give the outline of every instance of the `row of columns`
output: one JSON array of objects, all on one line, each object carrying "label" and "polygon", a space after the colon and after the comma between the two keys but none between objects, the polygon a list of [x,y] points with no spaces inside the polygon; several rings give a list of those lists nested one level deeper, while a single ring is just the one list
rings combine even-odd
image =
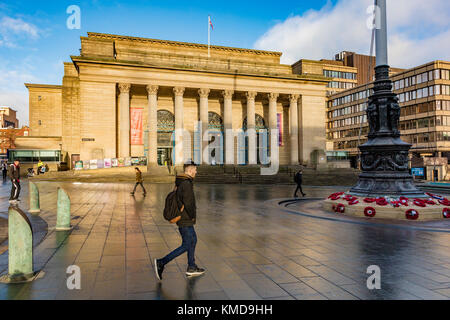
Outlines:
[{"label": "row of columns", "polygon": [[[119,93],[118,101],[119,113],[118,129],[119,133],[118,144],[119,157],[130,157],[130,91],[131,85],[127,83],[118,83]],[[157,94],[159,87],[156,85],[146,85],[148,97],[148,166],[157,166]],[[225,136],[225,163],[228,164],[234,163],[234,136],[232,132],[232,102],[233,90],[224,90],[222,93],[224,100],[224,113],[223,117]],[[247,104],[248,155],[248,164],[257,164],[256,148],[255,111],[255,99],[258,92],[252,91],[246,92]],[[290,148],[290,164],[298,164],[299,159],[298,154],[298,103],[299,95],[292,94],[288,96],[290,101],[289,116]],[[185,91],[185,87],[174,87],[173,89],[175,100],[174,112],[175,120],[175,138],[177,143],[175,145],[175,156],[179,158],[183,151],[182,134],[184,114],[183,115],[184,107],[183,96]],[[210,89],[204,88],[198,89],[199,99],[199,119],[202,124],[202,133],[208,129],[208,100]],[[269,130],[277,130],[277,105],[278,93],[268,93],[269,105]],[[203,149],[207,146],[207,142],[202,142],[202,146],[200,154],[203,154]],[[270,142],[271,147],[274,142]]]}]

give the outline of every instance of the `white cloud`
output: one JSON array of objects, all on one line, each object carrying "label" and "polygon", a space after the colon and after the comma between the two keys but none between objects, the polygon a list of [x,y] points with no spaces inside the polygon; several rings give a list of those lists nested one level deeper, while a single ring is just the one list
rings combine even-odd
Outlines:
[{"label": "white cloud", "polygon": [[[373,0],[340,0],[334,5],[329,3],[319,10],[310,10],[300,15],[291,16],[284,21],[275,25],[256,41],[254,47],[258,49],[273,50],[283,52],[282,62],[290,64],[300,59],[332,59],[336,53],[345,50],[368,54],[370,46],[371,32],[366,25],[366,20],[371,17],[366,13],[367,7],[373,4]],[[389,0],[387,4],[389,48],[389,62],[391,66],[408,68],[434,60],[450,60],[450,0]]]},{"label": "white cloud", "polygon": [[17,111],[18,112],[19,125],[25,125],[29,123],[28,92],[23,83],[36,82],[38,79],[30,73],[33,68],[28,58],[25,58],[20,66],[14,64],[4,59],[0,60],[0,105],[4,106],[8,106]]},{"label": "white cloud", "polygon": [[39,38],[39,29],[34,25],[30,23],[24,21],[20,18],[15,19],[7,16],[4,16],[0,21],[0,46],[4,46],[8,47],[13,48],[17,47],[17,42],[25,37],[26,38],[35,39]]}]

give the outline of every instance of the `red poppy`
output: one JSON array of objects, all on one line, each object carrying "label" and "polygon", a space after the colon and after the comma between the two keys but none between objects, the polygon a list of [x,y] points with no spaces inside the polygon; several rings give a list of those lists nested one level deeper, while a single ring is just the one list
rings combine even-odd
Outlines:
[{"label": "red poppy", "polygon": [[416,199],[418,198],[414,199],[413,204],[417,206],[424,207],[426,207],[426,202],[424,200],[420,199]]},{"label": "red poppy", "polygon": [[336,210],[334,210],[338,213],[344,213],[345,211],[345,205],[340,203],[336,206]]},{"label": "red poppy", "polygon": [[350,206],[351,205],[354,205],[360,202],[355,198],[353,200],[348,202]]},{"label": "red poppy", "polygon": [[365,198],[363,201],[367,203],[372,203],[376,201],[376,199],[374,198]]},{"label": "red poppy", "polygon": [[425,202],[426,204],[435,205],[436,203],[430,198],[431,199],[426,199]]},{"label": "red poppy", "polygon": [[399,203],[403,205],[404,206],[408,206],[408,198],[404,197],[400,197],[399,199]]},{"label": "red poppy", "polygon": [[406,211],[405,214],[406,219],[413,220],[417,220],[419,216],[419,212],[417,210],[413,209],[410,209]]},{"label": "red poppy", "polygon": [[366,207],[364,210],[364,212],[365,216],[370,217],[374,217],[376,213],[376,210],[372,207]]},{"label": "red poppy", "polygon": [[397,201],[393,200],[395,201],[391,201],[391,203],[393,207],[399,207],[401,203],[399,202],[401,201]]},{"label": "red poppy", "polygon": [[384,206],[388,204],[387,200],[384,198],[380,198],[376,200],[377,205]]},{"label": "red poppy", "polygon": [[447,198],[443,198],[443,199],[438,200],[440,204],[447,206],[450,206],[450,202]]},{"label": "red poppy", "polygon": [[[340,196],[341,195],[345,193],[343,192],[336,192],[338,193],[334,193],[327,197],[330,199],[332,198],[336,198],[338,199]],[[332,200],[336,200],[336,199],[334,199]]]},{"label": "red poppy", "polygon": [[442,213],[444,218],[450,218],[450,208],[443,208]]}]

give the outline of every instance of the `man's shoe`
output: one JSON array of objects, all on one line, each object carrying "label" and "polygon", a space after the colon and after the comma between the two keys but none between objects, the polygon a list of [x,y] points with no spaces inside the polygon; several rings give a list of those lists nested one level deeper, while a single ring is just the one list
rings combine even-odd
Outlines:
[{"label": "man's shoe", "polygon": [[130,195],[134,195],[134,192],[131,192]]},{"label": "man's shoe", "polygon": [[159,280],[162,280],[162,274],[164,269],[164,265],[157,259],[154,259],[154,264],[156,276]]},{"label": "man's shoe", "polygon": [[307,195],[305,194],[304,192],[302,195],[303,197]]},{"label": "man's shoe", "polygon": [[205,273],[205,269],[197,267],[188,267],[187,272],[186,270],[186,275],[189,276],[197,276],[201,275]]}]

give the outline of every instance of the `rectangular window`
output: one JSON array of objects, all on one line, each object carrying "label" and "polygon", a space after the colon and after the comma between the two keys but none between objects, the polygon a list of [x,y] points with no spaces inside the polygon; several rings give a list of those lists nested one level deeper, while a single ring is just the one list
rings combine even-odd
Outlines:
[{"label": "rectangular window", "polygon": [[422,97],[422,89],[418,89],[417,92],[417,99],[421,99]]},{"label": "rectangular window", "polygon": [[428,74],[428,81],[432,81],[433,79],[433,71],[429,71]]},{"label": "rectangular window", "polygon": [[399,88],[399,81],[395,81],[394,84],[394,90],[398,90]]},{"label": "rectangular window", "polygon": [[434,78],[435,80],[440,79],[440,71],[439,69],[435,69],[434,72]]},{"label": "rectangular window", "polygon": [[433,96],[434,94],[434,88],[435,87],[432,86],[428,87],[429,95],[429,96]]},{"label": "rectangular window", "polygon": [[416,76],[416,83],[418,84],[422,83],[422,74],[420,74]]},{"label": "rectangular window", "polygon": [[411,82],[411,86],[412,86],[416,84],[416,77],[414,76],[409,79],[411,79],[410,84]]},{"label": "rectangular window", "polygon": [[424,97],[428,97],[428,87],[426,87],[422,89],[422,96]]},{"label": "rectangular window", "polygon": [[405,79],[405,87],[409,87],[410,83],[409,82],[410,78],[408,77],[406,78]]},{"label": "rectangular window", "polygon": [[428,80],[428,73],[426,72],[422,74],[422,82],[427,82]]},{"label": "rectangular window", "polygon": [[405,101],[405,97],[404,93],[401,93],[399,96],[399,102],[401,103]]},{"label": "rectangular window", "polygon": [[450,80],[450,70],[441,70],[441,73],[442,79],[449,80]]},{"label": "rectangular window", "polygon": [[404,79],[403,79],[399,81],[399,88],[402,89],[405,87]]},{"label": "rectangular window", "polygon": [[441,101],[440,100],[436,100],[435,104],[436,102],[436,110],[441,110]]}]

